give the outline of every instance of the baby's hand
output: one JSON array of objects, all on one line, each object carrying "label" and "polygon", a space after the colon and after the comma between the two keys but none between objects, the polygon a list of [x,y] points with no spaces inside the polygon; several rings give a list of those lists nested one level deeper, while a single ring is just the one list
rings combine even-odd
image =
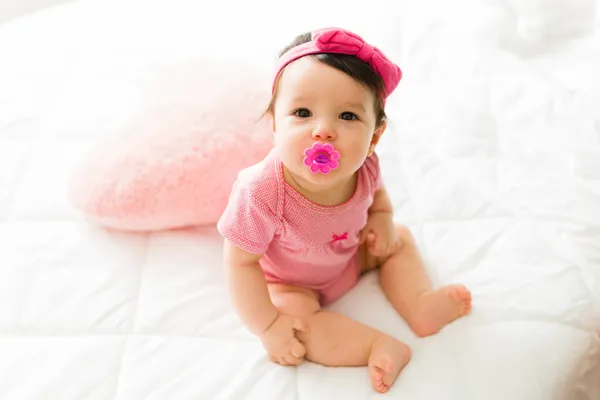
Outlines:
[{"label": "baby's hand", "polygon": [[376,212],[369,215],[366,225],[360,233],[360,244],[365,243],[370,253],[377,257],[387,257],[399,250],[402,244],[397,234],[392,217],[392,213]]},{"label": "baby's hand", "polygon": [[308,332],[308,329],[304,321],[298,318],[282,314],[279,314],[275,321],[270,325],[260,337],[263,344],[269,355],[270,360],[282,365],[298,365],[303,361],[306,350],[303,344],[299,342],[295,335],[296,331]]}]

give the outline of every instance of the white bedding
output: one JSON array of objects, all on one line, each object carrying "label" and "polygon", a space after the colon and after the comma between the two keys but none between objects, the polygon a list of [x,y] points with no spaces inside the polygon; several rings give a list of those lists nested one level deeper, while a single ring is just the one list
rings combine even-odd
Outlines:
[{"label": "white bedding", "polygon": [[255,43],[256,54],[273,54],[299,30],[329,24],[353,28],[401,62],[406,77],[387,107],[393,125],[380,151],[386,182],[393,196],[397,219],[411,226],[435,283],[464,282],[473,290],[473,313],[428,339],[417,339],[385,301],[374,274],[367,275],[353,291],[330,307],[393,334],[412,345],[414,358],[386,397],[415,400],[600,400],[600,62],[600,28],[593,1],[469,1],[409,4],[379,11],[383,0],[372,1],[363,9],[359,2],[329,3],[315,16],[312,1],[276,6],[275,14],[300,17],[294,21],[260,16],[264,2],[202,6],[197,1],[156,2],[82,1],[61,6],[0,26],[0,398],[4,400],[103,399],[376,399],[363,368],[326,368],[309,363],[293,369],[268,363],[259,342],[243,328],[228,302],[220,255],[221,241],[213,226],[144,235],[107,231],[85,222],[68,204],[66,193],[73,168],[89,146],[135,107],[135,81],[158,64],[181,62],[208,47],[210,23],[243,32],[239,51],[246,51],[253,35],[278,31],[271,42]]}]

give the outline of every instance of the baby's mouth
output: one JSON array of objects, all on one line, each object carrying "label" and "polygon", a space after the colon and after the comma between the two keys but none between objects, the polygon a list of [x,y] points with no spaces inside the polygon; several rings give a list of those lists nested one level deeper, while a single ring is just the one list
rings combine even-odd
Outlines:
[{"label": "baby's mouth", "polygon": [[334,169],[338,168],[340,156],[339,152],[329,143],[325,144],[317,142],[304,151],[304,164],[314,173],[328,174]]}]

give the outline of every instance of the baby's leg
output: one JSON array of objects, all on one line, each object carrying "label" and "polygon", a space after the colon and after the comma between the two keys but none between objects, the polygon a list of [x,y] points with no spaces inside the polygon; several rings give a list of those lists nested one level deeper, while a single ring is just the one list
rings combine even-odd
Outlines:
[{"label": "baby's leg", "polygon": [[450,285],[434,290],[420,258],[415,242],[410,232],[405,227],[397,226],[398,235],[403,244],[397,253],[385,260],[377,260],[371,256],[366,256],[364,269],[370,269],[381,262],[380,278],[382,289],[392,305],[397,311],[408,323],[416,334],[421,337],[432,335],[454,320],[469,313],[471,309],[471,295],[468,289],[462,285]]},{"label": "baby's leg", "polygon": [[410,360],[410,350],[408,346],[392,337],[342,315],[321,310],[319,304],[317,296],[313,291],[303,288],[279,284],[269,284],[269,290],[273,304],[281,313],[302,318],[308,323],[309,333],[298,332],[297,337],[306,346],[306,359],[327,366],[369,366],[370,377],[374,389],[380,392],[385,392],[391,387],[400,372]]}]

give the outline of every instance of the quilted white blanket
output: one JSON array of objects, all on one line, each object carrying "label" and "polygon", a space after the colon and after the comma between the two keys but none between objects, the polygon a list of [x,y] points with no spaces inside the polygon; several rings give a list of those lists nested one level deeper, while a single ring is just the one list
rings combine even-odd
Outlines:
[{"label": "quilted white blanket", "polygon": [[[156,2],[83,0],[22,18],[0,27],[0,399],[7,400],[277,399],[286,400],[376,398],[363,368],[326,368],[306,362],[298,368],[280,367],[267,361],[259,342],[244,329],[228,302],[221,261],[221,240],[213,227],[141,235],[109,231],[87,223],[69,207],[66,194],[73,169],[88,147],[136,106],[135,98],[103,92],[93,78],[119,71],[114,80],[127,89],[158,63],[177,63],[194,56],[217,28],[239,36],[240,47],[253,46],[272,55],[297,32],[325,25],[342,25],[360,33],[402,64],[405,76],[399,90],[389,101],[391,128],[380,155],[397,212],[396,218],[412,228],[436,285],[460,281],[472,288],[474,303],[472,315],[454,323],[433,337],[418,340],[385,301],[374,274],[367,275],[358,286],[331,308],[397,336],[411,345],[414,358],[386,397],[415,400],[600,400],[600,76],[600,9],[594,1],[525,0],[389,2],[385,0],[336,2],[232,2],[162,1]],[[252,36],[272,31],[272,42],[252,43]]]}]

